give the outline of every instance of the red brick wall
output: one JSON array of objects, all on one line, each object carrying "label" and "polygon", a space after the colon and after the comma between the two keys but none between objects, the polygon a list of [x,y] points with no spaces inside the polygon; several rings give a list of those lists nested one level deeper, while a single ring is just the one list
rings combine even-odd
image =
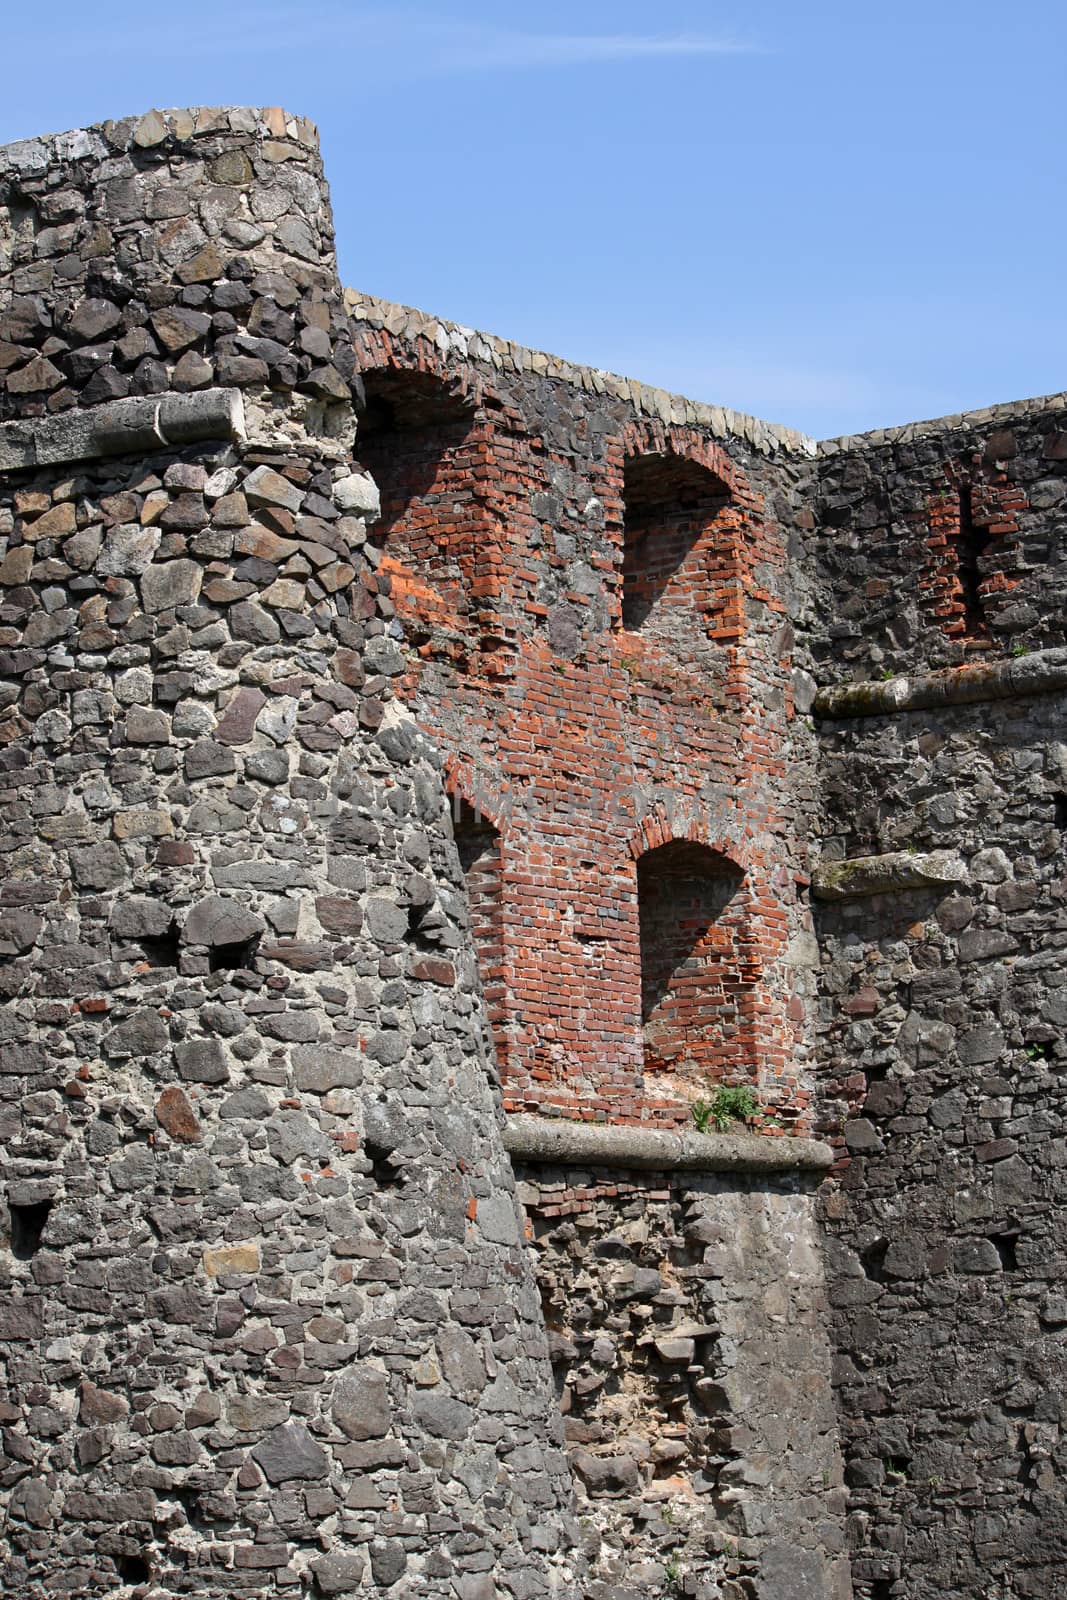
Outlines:
[{"label": "red brick wall", "polygon": [[[563,384],[535,395],[473,362],[446,361],[427,343],[409,346],[357,325],[356,342],[368,387],[415,372],[468,409],[465,417],[373,434],[358,449],[383,491],[384,570],[416,659],[407,684],[412,703],[448,759],[451,788],[493,820],[499,831],[492,921],[482,903],[488,878],[470,884],[507,1107],[618,1121],[689,1119],[688,1104],[720,1079],[752,1082],[789,1128],[806,1126],[807,1092],[794,1050],[801,1016],[782,962],[803,874],[796,865],[791,820],[782,813],[791,704],[787,634],[777,580],[785,565],[780,533],[746,474],[716,440],[618,411],[609,429]],[[639,863],[647,851],[674,840],[721,853],[737,893],[687,952],[658,874]],[[644,883],[646,960],[673,963],[664,994],[648,1018],[642,1008],[657,980],[643,973],[639,875]],[[652,602],[639,629],[623,625],[626,593]]]}]

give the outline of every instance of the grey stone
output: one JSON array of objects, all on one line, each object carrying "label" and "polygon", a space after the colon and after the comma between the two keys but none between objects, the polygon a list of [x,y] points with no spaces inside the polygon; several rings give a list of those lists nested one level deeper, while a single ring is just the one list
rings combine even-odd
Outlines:
[{"label": "grey stone", "polygon": [[228,775],[236,770],[236,759],[232,750],[212,740],[203,739],[196,742],[187,750],[185,758],[185,770],[187,778],[192,781],[207,777]]},{"label": "grey stone", "polygon": [[118,1059],[156,1054],[168,1048],[170,1041],[169,1030],[165,1021],[154,1011],[144,1008],[119,1023],[106,1035],[104,1043],[108,1055]]},{"label": "grey stone", "polygon": [[801,1550],[780,1540],[768,1542],[762,1554],[756,1588],[757,1600],[826,1600],[832,1593],[831,1576],[824,1552],[817,1550]]},{"label": "grey stone", "polygon": [[141,589],[142,601],[146,611],[154,613],[180,606],[194,604],[199,596],[204,572],[198,562],[182,559],[152,564],[146,568],[141,577]]},{"label": "grey stone", "polygon": [[362,517],[376,518],[380,516],[380,494],[377,486],[367,473],[347,474],[335,481],[332,490],[332,496],[335,503],[341,510]]},{"label": "grey stone", "polygon": [[278,785],[287,782],[290,774],[290,766],[288,752],[278,749],[271,750],[254,750],[247,755],[245,762],[245,771],[248,778],[274,785]]},{"label": "grey stone", "polygon": [[88,846],[75,848],[71,852],[71,862],[76,882],[83,888],[102,890],[113,889],[125,880],[127,870],[124,857],[118,845],[106,841]]},{"label": "grey stone", "polygon": [[387,1588],[397,1583],[407,1570],[407,1557],[402,1543],[395,1539],[375,1538],[370,1545],[369,1550],[372,1578],[379,1587]]},{"label": "grey stone", "polygon": [[597,1456],[585,1450],[577,1450],[572,1457],[572,1463],[576,1472],[592,1495],[635,1491],[640,1480],[638,1465],[629,1455]]},{"label": "grey stone", "polygon": [[266,925],[262,918],[237,901],[220,895],[210,895],[197,902],[188,913],[182,932],[183,941],[188,945],[213,947],[244,944],[265,932]]},{"label": "grey stone", "polygon": [[312,1437],[303,1423],[290,1422],[275,1428],[251,1453],[271,1483],[278,1484],[293,1481],[314,1481],[325,1477],[328,1469],[328,1459],[325,1451]]},{"label": "grey stone", "polygon": [[366,1572],[365,1558],[362,1552],[357,1550],[334,1551],[312,1563],[317,1590],[324,1596],[352,1593],[362,1588]]},{"label": "grey stone", "polygon": [[299,512],[303,497],[296,485],[270,467],[260,466],[255,469],[244,482],[243,491],[250,506],[278,506],[293,513]]},{"label": "grey stone", "polygon": [[216,1039],[193,1039],[176,1044],[174,1053],[180,1075],[184,1081],[211,1085],[228,1082],[230,1074],[230,1065],[224,1046]]},{"label": "grey stone", "polygon": [[413,1404],[413,1412],[418,1423],[431,1437],[458,1440],[466,1437],[474,1423],[475,1414],[469,1406],[449,1395],[432,1391],[422,1391],[416,1395]]},{"label": "grey stone", "polygon": [[294,1071],[294,1083],[297,1090],[321,1095],[337,1088],[355,1088],[363,1081],[363,1064],[356,1052],[316,1045],[300,1045],[291,1052]]},{"label": "grey stone", "polygon": [[372,896],[367,899],[365,907],[366,924],[373,937],[380,943],[394,943],[403,939],[407,936],[408,918],[406,910],[393,902],[377,896]]},{"label": "grey stone", "polygon": [[331,1408],[333,1419],[347,1437],[357,1441],[383,1437],[389,1430],[392,1416],[389,1398],[388,1374],[373,1367],[363,1365],[349,1368],[335,1386]]},{"label": "grey stone", "polygon": [[328,1138],[305,1116],[298,1111],[277,1111],[271,1116],[267,1128],[267,1141],[270,1152],[282,1165],[289,1166],[300,1157],[311,1159],[331,1156],[333,1148]]},{"label": "grey stone", "polygon": [[281,638],[280,625],[272,614],[254,601],[240,601],[228,609],[228,622],[234,637],[258,644],[274,644]]}]

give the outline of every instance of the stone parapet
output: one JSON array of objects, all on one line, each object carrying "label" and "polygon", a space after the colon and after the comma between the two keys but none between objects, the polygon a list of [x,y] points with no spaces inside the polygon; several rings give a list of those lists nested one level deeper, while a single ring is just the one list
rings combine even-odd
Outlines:
[{"label": "stone parapet", "polygon": [[799,431],[766,422],[739,411],[691,400],[633,379],[570,362],[562,358],[528,348],[493,334],[470,329],[432,314],[386,301],[353,289],[345,289],[345,303],[354,320],[406,340],[425,340],[443,355],[480,363],[497,372],[516,374],[528,373],[552,379],[595,396],[613,398],[632,406],[638,414],[668,425],[705,428],[716,438],[734,437],[761,454],[812,457],[818,448],[815,442]]}]

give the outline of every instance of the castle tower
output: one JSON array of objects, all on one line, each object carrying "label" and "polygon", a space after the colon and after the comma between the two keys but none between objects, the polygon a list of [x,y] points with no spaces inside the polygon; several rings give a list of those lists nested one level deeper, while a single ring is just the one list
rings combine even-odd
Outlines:
[{"label": "castle tower", "polygon": [[382,1591],[473,1600],[570,1592],[570,1491],[536,1295],[507,1159],[439,759],[394,693],[404,663],[388,583],[366,531],[379,511],[376,485],[352,463],[354,360],[334,265],[330,216],[313,127],[276,110],[171,111],[8,147],[0,157],[0,731],[4,880],[0,895],[0,1109],[4,1251],[0,1260],[5,1593],[272,1595]]}]

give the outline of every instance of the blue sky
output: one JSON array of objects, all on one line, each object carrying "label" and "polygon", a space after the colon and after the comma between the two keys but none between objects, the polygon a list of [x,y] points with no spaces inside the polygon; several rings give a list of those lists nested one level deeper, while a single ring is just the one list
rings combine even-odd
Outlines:
[{"label": "blue sky", "polygon": [[358,0],[181,0],[159,21],[141,0],[22,7],[3,6],[5,67],[0,142],[160,106],[228,103],[281,104],[319,123],[332,188],[343,279],[352,285],[582,361],[828,436],[1067,388],[1067,321],[1062,312],[1067,220],[1063,116],[1067,61],[1067,9],[1060,0],[798,3],[794,0],[543,0],[527,8],[479,0],[365,5]]}]

